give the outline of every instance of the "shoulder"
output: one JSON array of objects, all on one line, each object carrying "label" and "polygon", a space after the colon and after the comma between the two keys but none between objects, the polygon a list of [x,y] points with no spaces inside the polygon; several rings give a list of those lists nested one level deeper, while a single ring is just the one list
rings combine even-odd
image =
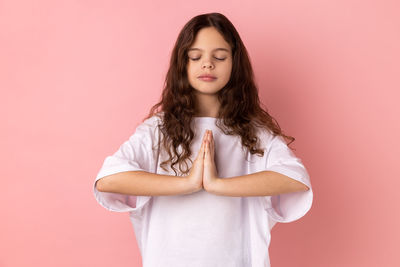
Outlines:
[{"label": "shoulder", "polygon": [[262,148],[266,149],[271,146],[271,145],[279,136],[272,134],[274,133],[270,130],[265,129],[267,128],[256,127],[256,132],[257,136],[259,139],[260,144]]},{"label": "shoulder", "polygon": [[136,126],[135,135],[137,135],[144,139],[151,140],[157,139],[159,134],[159,126],[161,125],[162,121],[162,115],[159,113],[156,114],[151,117],[144,120]]},{"label": "shoulder", "polygon": [[158,127],[162,122],[162,113],[157,113],[151,117],[146,119],[141,123],[137,126],[139,127],[139,126],[143,128],[154,128],[152,129],[158,128]]}]

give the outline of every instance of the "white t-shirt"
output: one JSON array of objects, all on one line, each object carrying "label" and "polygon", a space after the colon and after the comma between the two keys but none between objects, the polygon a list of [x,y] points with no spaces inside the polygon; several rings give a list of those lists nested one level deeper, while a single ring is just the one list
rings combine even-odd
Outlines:
[{"label": "white t-shirt", "polygon": [[157,126],[162,121],[159,117],[153,116],[137,126],[136,131],[120,147],[113,155],[106,157],[93,185],[95,198],[103,207],[111,211],[122,212],[129,212],[142,258],[143,267],[269,267],[270,263],[268,250],[271,238],[270,231],[277,222],[287,223],[297,220],[306,214],[312,206],[313,194],[308,173],[300,159],[296,157],[280,136],[275,137],[265,130],[261,130],[257,133],[261,139],[260,143],[264,150],[264,157],[249,153],[241,147],[240,137],[224,134],[215,124],[217,118],[207,117],[194,117],[192,121],[195,133],[191,147],[193,160],[197,155],[205,129],[212,129],[215,145],[215,161],[219,177],[225,179],[267,170],[278,172],[303,183],[311,190],[269,196],[235,197],[215,195],[203,190],[190,194],[162,196],[138,196],[97,191],[95,182],[105,176],[126,171],[145,171],[153,173],[175,175],[171,168],[169,174],[158,165],[168,157],[168,153],[157,147],[160,132]]}]

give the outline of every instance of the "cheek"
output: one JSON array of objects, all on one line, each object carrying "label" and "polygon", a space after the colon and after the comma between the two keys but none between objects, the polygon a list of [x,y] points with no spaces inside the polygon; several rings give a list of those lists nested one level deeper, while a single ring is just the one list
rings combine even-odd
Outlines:
[{"label": "cheek", "polygon": [[188,74],[189,74],[193,73],[194,69],[194,68],[193,64],[189,63],[187,65],[187,70]]},{"label": "cheek", "polygon": [[187,70],[187,73],[188,77],[189,77],[193,80],[195,80],[200,70],[194,65],[193,64],[189,66]]},{"label": "cheek", "polygon": [[193,78],[197,75],[196,74],[194,70],[193,66],[189,65],[188,64],[187,71],[187,77],[190,83],[191,82],[195,81],[195,78]]},{"label": "cheek", "polygon": [[186,68],[186,72],[188,77],[192,76],[191,75],[192,69],[190,65],[188,64]]},{"label": "cheek", "polygon": [[226,76],[230,76],[231,75],[232,67],[231,65],[227,65],[226,67],[225,65],[224,71]]}]

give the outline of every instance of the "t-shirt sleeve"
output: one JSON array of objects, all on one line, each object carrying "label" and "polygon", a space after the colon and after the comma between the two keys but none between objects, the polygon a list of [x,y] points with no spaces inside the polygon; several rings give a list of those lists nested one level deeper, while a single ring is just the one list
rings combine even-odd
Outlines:
[{"label": "t-shirt sleeve", "polygon": [[267,204],[266,207],[268,214],[274,221],[285,223],[291,222],[297,220],[305,215],[310,210],[313,200],[313,193],[308,172],[302,162],[292,151],[281,136],[275,136],[272,140],[268,150],[267,150],[265,170],[277,172],[296,180],[308,186],[310,190],[287,193],[265,197],[264,198]]},{"label": "t-shirt sleeve", "polygon": [[106,176],[122,172],[131,171],[143,171],[155,173],[156,169],[154,164],[156,155],[153,149],[154,132],[152,131],[152,127],[147,123],[141,123],[136,129],[135,133],[130,136],[128,140],[124,142],[114,154],[106,157],[100,170],[99,171],[93,184],[93,190],[95,198],[99,204],[108,210],[118,212],[127,212],[138,213],[141,209],[149,200],[151,196],[139,196],[108,192],[99,192],[96,187],[96,182],[100,179]]}]

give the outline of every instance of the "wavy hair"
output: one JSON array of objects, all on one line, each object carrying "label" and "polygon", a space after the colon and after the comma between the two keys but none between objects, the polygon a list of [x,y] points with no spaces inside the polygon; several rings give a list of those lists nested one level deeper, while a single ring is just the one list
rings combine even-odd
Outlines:
[{"label": "wavy hair", "polygon": [[[188,80],[186,68],[188,61],[187,51],[194,41],[198,31],[205,27],[214,27],[231,47],[232,53],[232,69],[230,79],[226,85],[218,92],[218,98],[220,102],[220,107],[216,126],[220,128],[225,134],[240,136],[242,145],[252,154],[264,155],[264,150],[258,147],[259,142],[256,127],[261,127],[271,132],[274,136],[278,135],[290,140],[289,144],[293,142],[295,138],[284,134],[276,120],[265,110],[261,107],[257,87],[254,81],[253,71],[247,51],[237,31],[231,22],[223,15],[219,13],[208,13],[195,16],[185,24],[179,34],[171,54],[169,68],[167,72],[160,101],[152,107],[148,116],[144,120],[156,115],[162,115],[162,123],[159,127],[163,137],[163,146],[169,155],[169,159],[161,163],[161,167],[167,171],[165,165],[170,162],[176,176],[178,175],[173,165],[179,164],[180,175],[186,175],[190,170],[186,160],[189,159],[193,163],[190,157],[192,153],[190,146],[195,134],[190,126],[192,119],[197,113],[196,100],[194,90]],[[181,170],[182,163],[186,164],[186,170]]]}]

